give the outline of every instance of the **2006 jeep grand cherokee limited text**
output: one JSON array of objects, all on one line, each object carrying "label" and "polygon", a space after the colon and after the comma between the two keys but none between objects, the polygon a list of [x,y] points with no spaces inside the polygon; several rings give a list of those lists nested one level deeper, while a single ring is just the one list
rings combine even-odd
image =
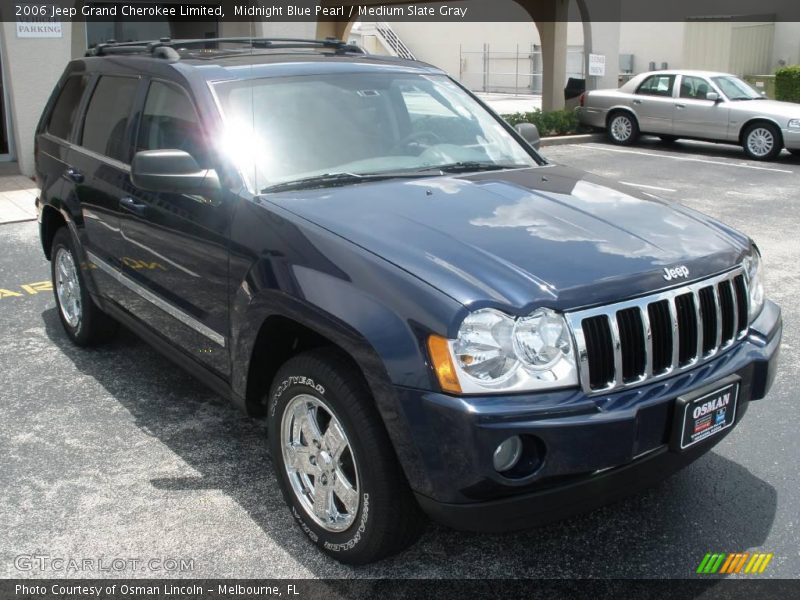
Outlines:
[{"label": "2006 jeep grand cherokee limited text", "polygon": [[782,328],[779,308],[764,297],[759,252],[748,237],[700,213],[545,160],[535,150],[537,135],[531,124],[514,129],[441,71],[423,63],[371,56],[338,41],[260,40],[166,41],[102,45],[68,65],[44,112],[35,137],[41,232],[63,327],[76,344],[86,346],[106,341],[122,323],[252,415],[267,415],[269,448],[278,481],[295,520],[314,543],[341,561],[360,564],[395,553],[417,539],[428,515],[452,527],[488,531],[523,528],[603,504],[662,479],[705,453],[741,420],[750,402],[764,397],[773,381]]}]

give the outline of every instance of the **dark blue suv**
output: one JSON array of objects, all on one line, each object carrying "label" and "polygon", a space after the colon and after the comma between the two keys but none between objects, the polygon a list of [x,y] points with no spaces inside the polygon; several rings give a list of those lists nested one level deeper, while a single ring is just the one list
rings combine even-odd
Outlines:
[{"label": "dark blue suv", "polygon": [[532,124],[512,128],[446,74],[426,64],[372,56],[336,40],[218,39],[105,44],[69,64],[45,110],[35,137],[42,244],[51,265],[56,299],[65,331],[79,346],[101,343],[122,323],[251,415],[266,415],[275,474],[294,517],[311,540],[340,561],[360,564],[394,553],[416,540],[428,516],[454,527],[485,531],[527,527],[608,502],[664,478],[710,449],[741,420],[750,402],[764,397],[773,381],[781,335],[780,309],[764,297],[759,251],[747,236],[692,210],[544,160],[536,151],[538,135]]}]

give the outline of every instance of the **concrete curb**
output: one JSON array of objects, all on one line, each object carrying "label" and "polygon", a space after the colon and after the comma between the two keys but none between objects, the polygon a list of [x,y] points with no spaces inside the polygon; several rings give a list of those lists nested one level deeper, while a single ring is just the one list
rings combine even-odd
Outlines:
[{"label": "concrete curb", "polygon": [[542,147],[595,142],[602,142],[605,138],[605,133],[591,133],[589,134],[584,134],[560,136],[545,137],[541,139],[541,145]]}]

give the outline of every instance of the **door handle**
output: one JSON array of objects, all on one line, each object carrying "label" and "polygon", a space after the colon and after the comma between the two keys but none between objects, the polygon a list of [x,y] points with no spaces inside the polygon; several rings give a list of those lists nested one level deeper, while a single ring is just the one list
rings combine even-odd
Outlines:
[{"label": "door handle", "polygon": [[638,104],[636,105],[642,104],[642,100],[638,99],[634,99],[632,102],[634,104]]},{"label": "door handle", "polygon": [[73,167],[68,167],[64,173],[64,177],[71,181],[75,183],[83,183],[84,179],[83,173]]},{"label": "door handle", "polygon": [[139,216],[143,216],[146,212],[147,208],[147,204],[138,201],[131,197],[124,197],[119,199],[119,207],[123,210],[130,212]]},{"label": "door handle", "polygon": [[686,107],[686,106],[687,105],[678,103],[679,104],[675,104],[675,107],[678,109],[682,109]]}]

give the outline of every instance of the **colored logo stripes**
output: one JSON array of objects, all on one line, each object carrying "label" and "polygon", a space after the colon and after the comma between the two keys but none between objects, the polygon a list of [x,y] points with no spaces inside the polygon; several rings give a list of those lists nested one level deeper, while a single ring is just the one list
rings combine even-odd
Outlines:
[{"label": "colored logo stripes", "polygon": [[745,553],[707,553],[695,571],[699,574],[730,574],[739,573],[752,574],[763,573],[773,556],[773,553]]}]

